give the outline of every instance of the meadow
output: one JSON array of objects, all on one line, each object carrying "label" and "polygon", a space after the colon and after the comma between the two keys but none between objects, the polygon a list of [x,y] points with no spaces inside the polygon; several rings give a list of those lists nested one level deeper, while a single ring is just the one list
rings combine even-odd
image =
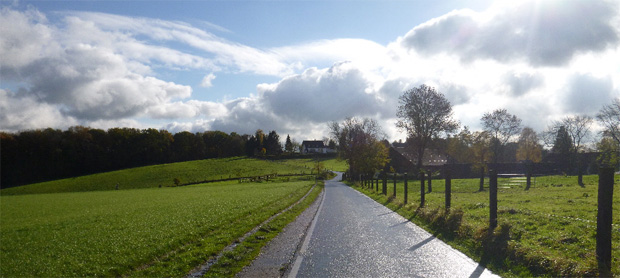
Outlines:
[{"label": "meadow", "polygon": [[317,162],[321,163],[321,167],[330,171],[343,172],[348,171],[348,166],[347,162],[343,160],[339,160],[338,158],[321,157],[316,159],[314,158],[287,159],[274,162],[290,166],[297,167],[302,167],[306,169],[311,170],[316,167]]},{"label": "meadow", "polygon": [[102,190],[115,190],[117,183],[120,190],[131,189],[175,186],[175,178],[183,184],[237,177],[250,177],[274,174],[300,174],[304,171],[309,174],[309,170],[295,163],[287,164],[274,161],[240,157],[233,158],[209,159],[140,167],[58,180],[32,184],[0,190],[1,195],[13,195],[70,192],[80,192]]},{"label": "meadow", "polygon": [[[436,179],[432,181],[433,192],[425,195],[425,206],[420,209],[420,180],[409,180],[408,203],[404,204],[404,184],[402,180],[397,183],[396,198],[392,197],[394,185],[392,180],[388,180],[388,196],[357,186],[355,188],[386,205],[405,217],[423,226],[453,246],[505,276],[512,277],[535,276],[597,276],[596,247],[596,229],[598,176],[584,176],[585,187],[577,186],[577,177],[551,176],[548,177],[537,177],[531,189],[524,190],[525,185],[512,183],[509,179],[499,179],[498,200],[498,218],[499,226],[492,234],[488,234],[489,208],[488,179],[484,191],[479,192],[479,179],[460,179],[452,180],[452,203],[450,211],[445,211],[445,183],[443,179]],[[616,275],[620,275],[620,188],[619,184],[620,178],[616,174],[615,181],[613,206],[612,259],[612,272]]]},{"label": "meadow", "polygon": [[96,276],[183,276],[266,219],[297,201],[312,187],[314,181],[274,182],[252,183],[227,182],[178,187],[48,194],[35,194],[0,197],[0,259],[2,263],[0,277],[73,277]]}]

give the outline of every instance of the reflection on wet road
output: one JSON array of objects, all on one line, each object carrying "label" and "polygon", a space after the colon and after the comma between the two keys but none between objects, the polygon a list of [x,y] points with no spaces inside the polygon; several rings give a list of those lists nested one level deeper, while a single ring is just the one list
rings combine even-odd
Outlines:
[{"label": "reflection on wet road", "polygon": [[324,199],[313,224],[291,271],[291,276],[304,277],[497,277],[485,268],[407,220],[371,199],[339,182],[340,176],[326,183]]}]

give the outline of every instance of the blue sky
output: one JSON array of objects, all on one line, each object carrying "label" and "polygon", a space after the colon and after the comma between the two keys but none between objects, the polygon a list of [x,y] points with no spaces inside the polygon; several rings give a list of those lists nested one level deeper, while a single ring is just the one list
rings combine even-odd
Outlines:
[{"label": "blue sky", "polygon": [[524,124],[541,132],[551,121],[572,115],[594,115],[603,105],[620,96],[620,2],[583,0],[479,1],[368,1],[1,1],[0,22],[0,130],[12,131],[50,127],[63,129],[73,125],[107,128],[120,126],[164,128],[173,131],[221,130],[226,132],[253,133],[256,129],[275,130],[299,140],[327,137],[327,123],[353,116],[374,118],[379,121],[391,141],[405,138],[395,126],[398,98],[405,90],[421,84],[433,85],[452,102],[456,119],[474,130],[479,129],[482,114],[502,107],[523,119]]}]

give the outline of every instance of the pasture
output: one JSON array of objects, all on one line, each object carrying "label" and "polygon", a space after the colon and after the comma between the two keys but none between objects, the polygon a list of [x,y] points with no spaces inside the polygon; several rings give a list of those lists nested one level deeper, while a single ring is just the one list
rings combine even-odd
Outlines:
[{"label": "pasture", "polygon": [[[526,192],[523,185],[513,184],[507,179],[499,179],[498,202],[498,219],[499,227],[492,237],[488,237],[489,203],[488,180],[484,191],[479,192],[479,179],[452,179],[452,205],[449,214],[444,210],[445,198],[445,183],[443,179],[436,179],[432,181],[433,192],[425,195],[425,206],[420,209],[420,180],[409,180],[408,203],[404,204],[404,184],[402,180],[397,183],[396,198],[391,197],[393,193],[393,181],[388,178],[387,197],[368,188],[355,187],[379,202],[383,203],[405,217],[425,227],[458,249],[473,257],[483,261],[502,275],[517,277],[526,276],[597,276],[596,252],[596,229],[598,176],[584,176],[584,188],[577,185],[577,177],[551,176],[536,178],[536,183]],[[613,208],[612,254],[613,274],[620,275],[620,179],[616,174],[615,181]],[[426,192],[429,184],[425,182]]]},{"label": "pasture", "polygon": [[[190,186],[48,194],[6,195],[3,190],[0,200],[0,259],[2,263],[0,277],[73,277],[96,276],[184,276],[194,267],[203,263],[241,236],[266,219],[297,201],[311,188],[314,182],[305,181],[246,183],[233,181]],[[161,166],[152,166],[147,172],[152,174],[162,171],[166,181],[183,170],[178,169],[170,171]],[[271,171],[268,162],[254,161],[259,166],[252,173],[258,174]],[[198,178],[208,177],[203,171],[189,170],[191,176]],[[94,182],[101,178],[101,174],[96,177],[81,178]],[[144,177],[146,172],[138,172],[137,176]],[[216,166],[207,161],[210,167]]]},{"label": "pasture", "polygon": [[179,179],[181,184],[230,178],[259,176],[273,174],[299,174],[305,171],[309,174],[309,170],[294,163],[289,164],[272,161],[241,157],[199,160],[134,168],[77,177],[33,184],[4,189],[0,191],[0,195],[11,195],[89,191],[106,190],[115,190],[117,183],[120,190],[129,189],[161,187],[175,186],[174,179]]}]

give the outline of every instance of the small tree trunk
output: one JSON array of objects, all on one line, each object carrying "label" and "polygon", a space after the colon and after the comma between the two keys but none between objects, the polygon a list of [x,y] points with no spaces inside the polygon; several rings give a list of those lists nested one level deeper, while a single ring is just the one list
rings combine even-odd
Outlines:
[{"label": "small tree trunk", "polygon": [[484,165],[481,166],[480,174],[480,178],[479,191],[484,191],[484,186],[485,170]]}]

